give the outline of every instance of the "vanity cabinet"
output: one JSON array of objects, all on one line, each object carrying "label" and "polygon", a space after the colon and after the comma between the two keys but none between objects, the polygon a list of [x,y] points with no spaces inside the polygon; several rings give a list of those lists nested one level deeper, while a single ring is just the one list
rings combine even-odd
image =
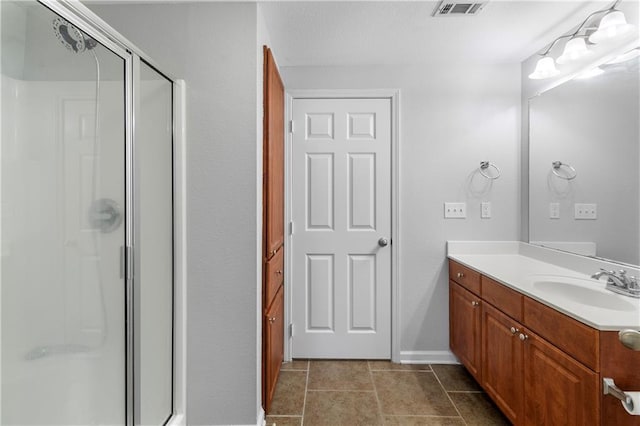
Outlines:
[{"label": "vanity cabinet", "polygon": [[451,280],[449,301],[450,311],[450,345],[452,350],[475,378],[479,383],[481,380],[481,318],[480,298]]},{"label": "vanity cabinet", "polygon": [[[525,329],[524,354],[525,397],[527,402],[525,406],[525,425],[542,425],[561,424],[569,426],[592,425],[597,424],[599,417],[599,397],[598,374],[593,371],[531,331]],[[562,323],[557,325],[562,328]]]},{"label": "vanity cabinet", "polygon": [[482,309],[482,378],[481,385],[510,421],[515,424],[522,424],[524,403],[524,378],[523,374],[524,354],[524,346],[519,337],[523,330],[523,326],[486,302]]},{"label": "vanity cabinet", "polygon": [[[451,349],[508,418],[515,425],[596,425],[600,419],[599,332],[520,293],[474,271],[475,276],[463,271],[464,266],[450,260],[450,303],[450,325]],[[466,277],[464,287],[459,281]],[[469,288],[477,289],[477,293],[471,292]]]}]

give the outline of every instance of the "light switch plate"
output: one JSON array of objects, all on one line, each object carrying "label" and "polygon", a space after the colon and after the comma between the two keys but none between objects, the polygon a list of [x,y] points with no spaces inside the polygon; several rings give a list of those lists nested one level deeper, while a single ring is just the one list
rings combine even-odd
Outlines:
[{"label": "light switch plate", "polygon": [[554,219],[559,219],[560,217],[560,203],[550,203],[549,206],[549,218]]},{"label": "light switch plate", "polygon": [[491,202],[482,202],[481,205],[481,218],[491,218]]},{"label": "light switch plate", "polygon": [[574,206],[575,209],[574,214],[574,218],[577,220],[593,220],[597,219],[597,204],[576,203]]},{"label": "light switch plate", "polygon": [[462,219],[466,218],[466,203],[462,202],[463,203],[444,202],[444,217],[447,218],[462,218]]}]

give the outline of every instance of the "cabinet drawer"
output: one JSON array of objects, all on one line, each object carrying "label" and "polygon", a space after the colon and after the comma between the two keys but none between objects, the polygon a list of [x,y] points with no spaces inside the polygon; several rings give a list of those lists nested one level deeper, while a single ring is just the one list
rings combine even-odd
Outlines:
[{"label": "cabinet drawer", "polygon": [[481,281],[482,298],[489,303],[517,321],[522,322],[523,318],[523,295],[489,278],[482,276]]},{"label": "cabinet drawer", "polygon": [[266,278],[264,306],[266,308],[270,306],[275,295],[283,282],[284,274],[284,247],[281,247],[273,257],[266,263]]},{"label": "cabinet drawer", "polygon": [[598,331],[532,299],[524,297],[524,325],[532,330],[594,371],[599,371],[599,335]]},{"label": "cabinet drawer", "polygon": [[480,295],[480,274],[477,272],[454,261],[450,260],[449,263],[449,278],[469,290],[477,295]]}]

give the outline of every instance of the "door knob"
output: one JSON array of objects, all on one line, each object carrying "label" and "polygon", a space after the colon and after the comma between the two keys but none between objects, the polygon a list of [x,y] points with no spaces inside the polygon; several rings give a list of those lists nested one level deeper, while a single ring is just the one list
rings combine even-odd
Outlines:
[{"label": "door knob", "polygon": [[378,240],[378,244],[380,247],[384,247],[388,245],[389,241],[387,238],[382,237]]}]

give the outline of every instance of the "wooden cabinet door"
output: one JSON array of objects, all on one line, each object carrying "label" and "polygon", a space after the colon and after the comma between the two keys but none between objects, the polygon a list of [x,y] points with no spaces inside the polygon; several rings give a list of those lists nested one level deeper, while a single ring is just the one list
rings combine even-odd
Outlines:
[{"label": "wooden cabinet door", "polygon": [[283,359],[284,325],[284,295],[283,286],[281,286],[270,308],[265,314],[263,326],[265,331],[265,362],[264,366],[265,386],[265,412],[269,413],[272,399],[274,395],[278,377]]},{"label": "wooden cabinet door", "polygon": [[265,258],[270,259],[283,244],[284,240],[284,108],[285,96],[284,87],[276,65],[270,49],[265,46],[264,51],[265,56],[264,73],[264,127],[263,158],[264,200],[264,222]]},{"label": "wooden cabinet door", "polygon": [[523,424],[524,385],[523,358],[524,343],[519,338],[520,333],[524,333],[523,327],[517,322],[485,302],[482,308],[482,384],[487,393],[496,403],[511,422],[516,425]]},{"label": "wooden cabinet door", "polygon": [[598,424],[600,419],[599,410],[599,390],[598,375],[563,352],[530,331],[526,331],[527,338],[524,344],[525,349],[524,354],[525,385],[527,390],[527,401],[525,409],[525,425],[556,425],[577,426]]},{"label": "wooden cabinet door", "polygon": [[283,248],[284,238],[284,107],[285,98],[284,87],[271,51],[264,45],[264,87],[263,194],[263,259],[263,297],[262,306],[265,317],[263,323],[263,358],[262,369],[263,391],[262,398],[265,411],[269,412],[283,358],[284,336],[284,292],[282,284],[284,276],[284,252]]},{"label": "wooden cabinet door", "polygon": [[450,346],[452,351],[460,360],[474,377],[480,382],[481,378],[481,310],[479,297],[466,290],[454,282],[450,280]]}]

